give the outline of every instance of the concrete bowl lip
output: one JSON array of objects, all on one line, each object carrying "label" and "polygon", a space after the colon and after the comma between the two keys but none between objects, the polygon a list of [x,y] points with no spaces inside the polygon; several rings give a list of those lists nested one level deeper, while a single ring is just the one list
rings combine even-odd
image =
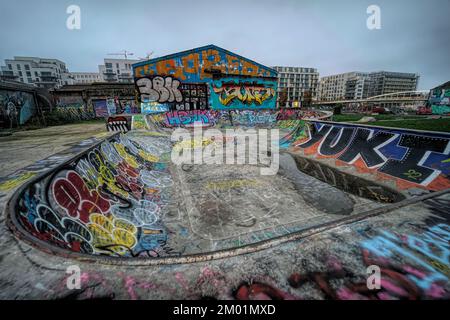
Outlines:
[{"label": "concrete bowl lip", "polygon": [[297,240],[331,229],[344,225],[356,222],[374,216],[379,215],[404,206],[418,202],[444,194],[449,193],[450,189],[429,193],[421,196],[413,197],[391,204],[383,206],[363,212],[313,226],[309,227],[305,229],[269,239],[237,247],[186,255],[150,258],[106,256],[107,255],[92,255],[71,251],[46,242],[31,235],[19,222],[16,215],[19,199],[30,185],[51,175],[62,168],[83,156],[98,146],[105,141],[110,140],[120,135],[120,132],[98,142],[85,150],[80,152],[70,159],[63,162],[54,168],[37,175],[19,187],[9,199],[5,207],[6,224],[15,237],[23,241],[29,245],[43,252],[62,258],[67,258],[82,262],[99,263],[110,265],[137,266],[163,265],[168,265],[201,262],[231,257],[268,249],[284,243]]}]

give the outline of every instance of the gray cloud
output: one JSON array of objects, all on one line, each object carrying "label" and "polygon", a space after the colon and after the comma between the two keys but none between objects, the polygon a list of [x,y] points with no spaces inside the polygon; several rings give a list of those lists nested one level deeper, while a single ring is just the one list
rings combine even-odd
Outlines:
[{"label": "gray cloud", "polygon": [[[140,0],[131,1],[55,0],[16,0],[0,2],[2,17],[0,21],[0,59],[10,58],[15,55],[54,57],[65,61],[71,71],[95,71],[107,53],[127,49],[141,56],[153,50],[159,56],[208,44],[215,44],[267,65],[287,65],[317,67],[321,75],[356,70],[367,71],[388,70],[421,73],[420,89],[428,89],[450,79],[449,42],[450,23],[448,17],[450,10],[450,0],[413,1],[409,0],[296,0],[228,1]],[[75,31],[66,30],[66,7],[74,3],[81,7],[82,29]],[[373,3],[381,7],[382,30],[367,30],[366,25],[366,8]]]}]

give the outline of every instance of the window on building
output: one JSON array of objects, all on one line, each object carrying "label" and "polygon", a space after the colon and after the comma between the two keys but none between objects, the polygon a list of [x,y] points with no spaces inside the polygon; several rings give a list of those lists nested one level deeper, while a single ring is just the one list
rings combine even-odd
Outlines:
[{"label": "window on building", "polygon": [[17,69],[20,70],[21,70],[21,68],[20,64],[17,64]]},{"label": "window on building", "polygon": [[19,76],[23,76],[22,71],[19,71]]},{"label": "window on building", "polygon": [[30,70],[30,67],[27,63],[25,66],[25,70]]},{"label": "window on building", "polygon": [[8,69],[11,70],[12,70],[12,65],[10,64],[8,64]]},{"label": "window on building", "polygon": [[27,77],[31,77],[31,72],[30,71],[26,71],[26,73]]},{"label": "window on building", "polygon": [[32,78],[27,78],[28,82],[30,83],[34,82],[32,80]]}]

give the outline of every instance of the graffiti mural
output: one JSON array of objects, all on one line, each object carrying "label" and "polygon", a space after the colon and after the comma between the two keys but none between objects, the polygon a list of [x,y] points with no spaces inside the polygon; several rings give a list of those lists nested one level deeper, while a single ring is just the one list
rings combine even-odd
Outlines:
[{"label": "graffiti mural", "polygon": [[156,76],[152,78],[147,77],[136,80],[136,85],[139,91],[141,100],[142,101],[165,103],[168,102],[180,102],[184,99],[179,89],[180,81],[175,79],[170,76],[163,77],[159,76]]},{"label": "graffiti mural", "polygon": [[140,256],[153,257],[171,250],[162,250],[167,240],[167,232],[159,219],[165,212],[165,207],[172,182],[170,174],[165,167],[157,164],[162,161],[162,154],[170,152],[170,147],[162,148],[156,153],[154,148],[150,151],[144,146],[124,136],[117,137],[104,142],[76,160],[40,181],[30,185],[24,192],[19,204],[19,222],[33,236],[56,246],[76,252],[101,255],[135,257]]},{"label": "graffiti mural", "polygon": [[450,88],[448,88],[448,83],[445,84],[439,87],[435,88],[430,91],[430,96],[428,101],[430,106],[431,106],[432,112],[434,114],[438,114],[442,115],[446,114],[450,114]]},{"label": "graffiti mural", "polygon": [[112,117],[108,117],[106,125],[107,131],[118,132],[126,132],[130,130],[129,119],[129,118],[122,116],[116,116]]},{"label": "graffiti mural", "polygon": [[139,111],[134,100],[130,99],[119,99],[119,96],[114,98],[92,100],[93,108],[94,108],[96,117],[104,117],[111,116],[119,114],[134,114],[139,113]]},{"label": "graffiti mural", "polygon": [[112,98],[108,99],[106,99],[106,107],[108,114],[109,115],[113,115],[117,114],[118,109],[117,111],[116,101]]},{"label": "graffiti mural", "polygon": [[94,100],[92,101],[94,108],[96,117],[107,117],[108,115],[108,111],[106,103],[106,100]]},{"label": "graffiti mural", "polygon": [[137,130],[146,129],[147,127],[144,116],[142,115],[135,115],[132,118],[131,130]]},{"label": "graffiti mural", "polygon": [[170,111],[206,110],[211,107],[215,109],[246,109],[275,108],[277,83],[276,79],[277,71],[213,45],[211,45],[134,64],[133,67],[136,87],[139,94],[141,103],[152,102],[168,105]]},{"label": "graffiti mural", "polygon": [[60,96],[56,98],[56,106],[60,108],[65,108],[63,107],[72,108],[82,108],[84,104],[84,102],[81,96]]},{"label": "graffiti mural", "polygon": [[5,127],[14,127],[18,125],[23,125],[27,121],[35,114],[37,110],[33,94],[27,92],[17,91],[0,90],[0,126]]},{"label": "graffiti mural", "polygon": [[325,118],[330,116],[326,113],[304,110],[291,110],[282,109],[278,110],[202,110],[180,111],[174,111],[148,115],[148,118],[159,127],[166,128],[192,126],[194,122],[198,122],[205,126],[210,126],[231,127],[235,126],[252,127],[272,127],[276,126],[282,128],[291,130],[302,124],[301,119],[318,118]]},{"label": "graffiti mural", "polygon": [[55,115],[63,119],[70,121],[75,121],[90,120],[96,118],[96,115],[94,111],[90,106],[86,107],[83,105],[80,107],[56,107],[54,111],[53,111]]},{"label": "graffiti mural", "polygon": [[170,107],[168,104],[163,104],[156,102],[141,102],[141,113],[144,114],[148,114],[165,112],[169,111]]},{"label": "graffiti mural", "polygon": [[163,125],[168,127],[193,126],[195,122],[201,123],[204,126],[212,126],[216,124],[218,118],[218,114],[211,110],[196,110],[191,112],[183,111],[177,111],[169,112],[164,114],[165,119],[164,120]]},{"label": "graffiti mural", "polygon": [[140,78],[136,80],[136,85],[139,95],[141,103],[141,108],[143,113],[149,113],[172,110],[203,110],[208,109],[208,95],[206,83],[186,83],[180,84],[180,81],[170,76],[156,76],[150,77]]},{"label": "graffiti mural", "polygon": [[308,138],[293,144],[306,154],[313,155],[318,159],[327,158],[336,159],[336,166],[351,165],[361,172],[366,173],[374,173],[382,179],[387,177],[395,180],[399,188],[420,187],[432,190],[442,190],[450,187],[450,166],[448,162],[450,150],[450,135],[443,133],[429,133],[400,130],[389,130],[375,127],[337,124],[313,121]]},{"label": "graffiti mural", "polygon": [[276,79],[267,79],[253,78],[249,79],[241,78],[225,78],[218,80],[213,80],[211,84],[211,89],[212,109],[272,109],[276,107],[276,99],[277,83]]}]

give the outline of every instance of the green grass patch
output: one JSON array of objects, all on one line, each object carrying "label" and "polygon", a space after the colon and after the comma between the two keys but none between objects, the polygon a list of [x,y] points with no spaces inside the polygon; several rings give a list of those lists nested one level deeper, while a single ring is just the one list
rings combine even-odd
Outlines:
[{"label": "green grass patch", "polygon": [[401,115],[385,114],[375,115],[353,114],[342,114],[340,115],[333,115],[333,121],[340,122],[350,122],[357,121],[366,116],[375,118],[377,120],[392,120],[413,119],[417,119],[424,118],[424,116],[416,115]]},{"label": "green grass patch", "polygon": [[450,118],[429,119],[425,116],[417,115],[394,115],[390,114],[376,115],[350,114],[342,114],[340,115],[334,115],[331,121],[340,122],[356,122],[365,116],[374,117],[377,121],[365,123],[364,124],[377,126],[381,126],[394,128],[398,128],[422,130],[445,132],[450,132]]},{"label": "green grass patch", "polygon": [[389,127],[396,128],[400,128],[422,130],[433,131],[446,132],[450,132],[450,118],[442,118],[438,119],[418,119],[414,121],[406,121],[402,120],[394,121],[378,121],[369,123],[367,124],[373,125]]}]

